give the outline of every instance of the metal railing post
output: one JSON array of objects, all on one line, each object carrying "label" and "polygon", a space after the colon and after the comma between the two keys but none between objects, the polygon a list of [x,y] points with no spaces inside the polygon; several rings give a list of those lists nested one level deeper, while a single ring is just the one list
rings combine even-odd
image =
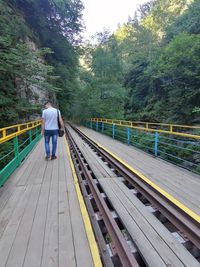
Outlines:
[{"label": "metal railing post", "polygon": [[112,136],[114,140],[115,137],[115,124],[113,124],[112,131]]},{"label": "metal railing post", "polygon": [[102,121],[102,127],[101,130],[103,134],[104,128],[104,123]]},{"label": "metal railing post", "polygon": [[154,145],[154,154],[157,158],[158,154],[158,150],[159,136],[158,132],[155,132]]},{"label": "metal railing post", "polygon": [[130,145],[130,128],[127,128],[127,144]]},{"label": "metal railing post", "polygon": [[20,165],[19,154],[19,149],[18,136],[16,136],[16,138],[15,136],[13,140],[14,148],[14,155],[17,160],[18,164],[19,165]]},{"label": "metal railing post", "polygon": [[39,134],[38,127],[36,127],[36,137],[34,138],[37,138]]},{"label": "metal railing post", "polygon": [[98,131],[98,120],[96,123],[96,131]]},{"label": "metal railing post", "polygon": [[6,136],[6,130],[3,130],[2,135],[3,138],[7,137]]},{"label": "metal railing post", "polygon": [[[32,130],[30,128],[29,133],[29,143],[33,142],[32,141]],[[37,128],[36,127],[36,129],[37,129]]]}]

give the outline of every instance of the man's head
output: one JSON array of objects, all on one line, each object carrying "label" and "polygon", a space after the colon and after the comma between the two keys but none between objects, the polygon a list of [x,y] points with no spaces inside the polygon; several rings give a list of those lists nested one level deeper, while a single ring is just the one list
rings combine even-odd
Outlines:
[{"label": "man's head", "polygon": [[52,107],[52,103],[50,101],[46,101],[45,104],[45,108],[49,108]]}]

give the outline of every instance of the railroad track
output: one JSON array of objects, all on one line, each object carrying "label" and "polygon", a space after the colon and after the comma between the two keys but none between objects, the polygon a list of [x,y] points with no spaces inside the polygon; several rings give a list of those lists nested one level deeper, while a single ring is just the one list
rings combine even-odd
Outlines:
[{"label": "railroad track", "polygon": [[[104,266],[108,267],[153,266],[141,253],[137,245],[133,240],[125,224],[118,215],[109,199],[102,188],[103,183],[100,184],[92,168],[92,157],[87,157],[87,150],[84,154],[80,147],[81,145],[76,142],[67,126],[66,133],[70,148],[72,157],[76,170],[81,188],[89,213],[93,226],[94,231],[99,245],[100,252]],[[107,165],[113,173],[115,173],[119,180],[124,183],[144,205],[146,205],[160,222],[170,231],[177,234],[179,240],[196,259],[200,261],[200,225],[198,221],[177,205],[169,200],[169,198],[158,191],[136,173],[131,170],[107,151],[93,141],[76,128],[71,126],[78,135],[84,144],[85,143],[102,163]],[[179,265],[182,266],[200,266],[196,260],[190,265]],[[159,265],[162,266],[177,266],[175,265]]]}]

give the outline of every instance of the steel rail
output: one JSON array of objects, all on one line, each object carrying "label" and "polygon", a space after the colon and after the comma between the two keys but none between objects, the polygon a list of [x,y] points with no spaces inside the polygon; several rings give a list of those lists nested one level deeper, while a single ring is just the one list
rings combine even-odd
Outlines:
[{"label": "steel rail", "polygon": [[[104,240],[103,235],[101,232],[100,226],[99,226],[98,222],[95,217],[95,213],[92,206],[89,196],[85,187],[85,182],[81,175],[82,171],[82,168],[80,171],[79,166],[81,166],[74,161],[78,160],[72,146],[70,148],[70,150],[72,153],[72,158],[79,182],[80,187],[84,198],[85,202],[92,226],[94,232],[97,240],[98,247],[100,251],[101,258],[103,262],[103,266],[108,267],[114,267],[113,263],[111,259],[108,251],[106,247],[106,244]],[[66,137],[71,145],[68,136],[66,136]]]},{"label": "steel rail", "polygon": [[72,127],[82,138],[86,142],[93,147],[95,151],[101,155],[114,169],[132,185],[140,192],[144,195],[146,199],[156,207],[165,217],[181,231],[185,234],[190,241],[198,248],[200,249],[200,223],[195,220],[187,214],[179,207],[172,203],[168,198],[161,194],[154,188],[150,185],[144,181],[135,173],[116,159],[106,151],[78,129],[74,127]]},{"label": "steel rail", "polygon": [[83,158],[81,155],[81,153],[78,149],[73,138],[68,130],[66,130],[67,135],[71,148],[74,152],[81,168],[82,172],[83,172],[91,192],[94,198],[98,208],[101,214],[109,234],[110,234],[112,241],[113,247],[117,253],[123,267],[139,267],[139,265],[135,258],[131,252],[129,247],[124,238],[116,222],[112,216],[109,209],[104,201],[90,172],[87,168]]}]

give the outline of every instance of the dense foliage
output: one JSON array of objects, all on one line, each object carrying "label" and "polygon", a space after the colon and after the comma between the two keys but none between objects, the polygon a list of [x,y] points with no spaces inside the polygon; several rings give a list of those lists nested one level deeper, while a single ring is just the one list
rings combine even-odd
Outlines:
[{"label": "dense foliage", "polygon": [[[50,95],[55,98],[55,92],[65,115],[69,115],[67,107],[70,102],[70,96],[73,92],[75,84],[75,75],[78,62],[78,56],[74,46],[79,40],[79,34],[81,31],[81,18],[82,6],[81,1],[61,0],[56,0],[52,1],[48,0],[10,0],[8,1],[0,0],[0,88],[1,92],[0,97],[0,126],[8,125],[16,122],[23,118],[28,119],[27,116],[41,111],[41,105],[31,105],[26,97],[21,96],[18,84],[22,82],[24,87],[36,86],[42,90],[48,90]],[[31,41],[37,45],[37,49],[30,49]]]},{"label": "dense foliage", "polygon": [[[152,0],[138,7],[138,11],[126,24],[119,26],[116,32],[112,34],[107,30],[101,33],[97,33],[92,43],[80,45],[80,34],[83,28],[81,18],[81,14],[83,7],[81,0],[0,0],[0,105],[0,116],[1,126],[10,124],[39,110],[42,106],[32,105],[18,91],[18,83],[23,82],[24,86],[37,86],[48,91],[52,97],[56,98],[65,117],[79,120],[89,117],[107,117],[137,120],[159,121],[191,124],[200,121],[200,30],[200,0]],[[34,41],[38,49],[32,51],[28,45],[30,40]]]},{"label": "dense foliage", "polygon": [[119,27],[115,33],[110,35],[108,31],[97,34],[94,45],[86,45],[83,57],[84,63],[80,69],[79,87],[76,91],[78,100],[74,102],[73,108],[75,117],[86,117],[95,116],[102,117],[123,118],[135,120],[158,121],[193,124],[200,121],[199,115],[200,97],[200,20],[200,0],[191,1],[185,0],[156,0],[148,2],[140,7],[134,17],[125,24]]}]

